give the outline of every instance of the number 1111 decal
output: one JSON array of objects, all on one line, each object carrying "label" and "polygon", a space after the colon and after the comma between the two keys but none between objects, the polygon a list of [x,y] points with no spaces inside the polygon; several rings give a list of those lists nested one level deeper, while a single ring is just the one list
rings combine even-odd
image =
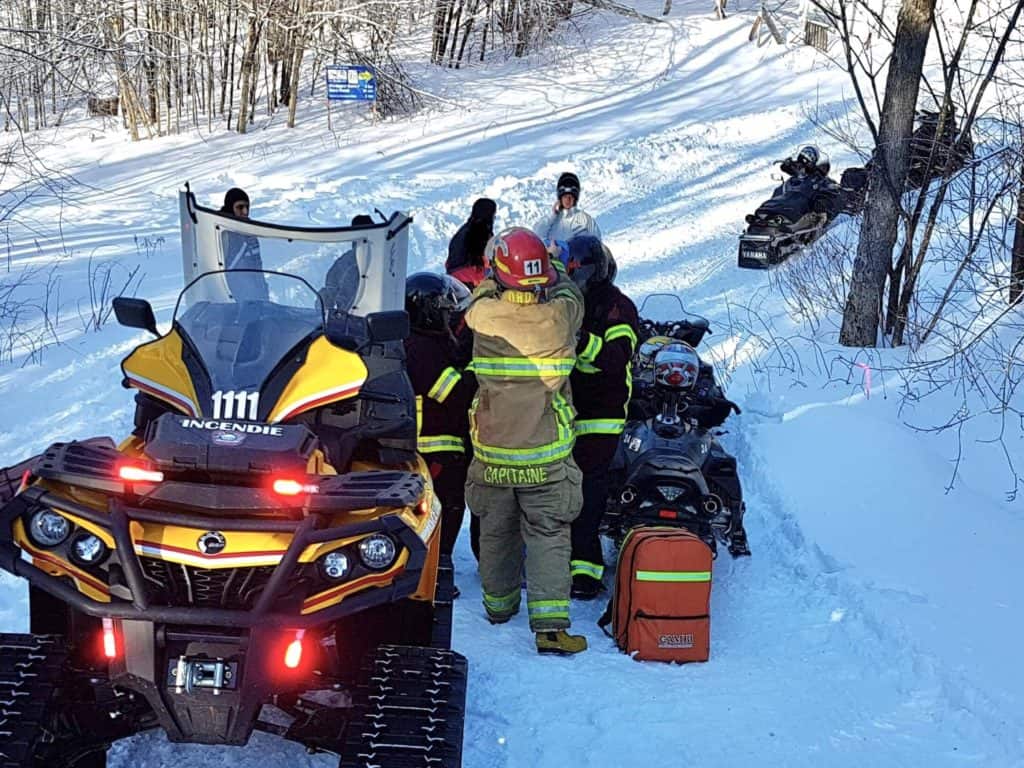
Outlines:
[{"label": "number 1111 decal", "polygon": [[214,419],[239,419],[256,421],[258,417],[259,392],[232,391],[234,390],[224,391],[218,390],[212,394]]}]

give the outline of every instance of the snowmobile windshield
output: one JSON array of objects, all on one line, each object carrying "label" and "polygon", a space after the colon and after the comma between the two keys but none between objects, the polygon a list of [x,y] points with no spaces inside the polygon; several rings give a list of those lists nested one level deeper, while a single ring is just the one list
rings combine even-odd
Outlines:
[{"label": "snowmobile windshield", "polygon": [[638,311],[642,318],[660,323],[686,321],[694,324],[707,323],[706,318],[686,310],[681,299],[677,294],[663,293],[651,293],[644,298]]},{"label": "snowmobile windshield", "polygon": [[324,332],[325,312],[321,297],[306,281],[296,276],[272,272],[242,269],[207,273],[189,284],[180,296],[175,312],[174,325],[191,343],[210,378],[214,397],[219,392],[258,392],[269,375],[297,344],[309,337]]}]

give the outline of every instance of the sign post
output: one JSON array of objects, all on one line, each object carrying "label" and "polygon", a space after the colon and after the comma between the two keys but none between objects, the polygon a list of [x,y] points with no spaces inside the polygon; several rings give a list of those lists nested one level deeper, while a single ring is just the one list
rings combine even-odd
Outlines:
[{"label": "sign post", "polygon": [[375,115],[376,89],[376,77],[372,67],[360,65],[327,65],[325,69],[326,85],[328,104],[328,124],[330,129],[330,109],[332,101],[351,102],[368,101],[371,105],[371,110]]}]

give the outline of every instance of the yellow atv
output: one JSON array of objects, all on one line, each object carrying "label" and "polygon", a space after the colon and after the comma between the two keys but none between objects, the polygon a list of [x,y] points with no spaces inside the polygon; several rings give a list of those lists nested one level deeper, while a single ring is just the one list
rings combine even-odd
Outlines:
[{"label": "yellow atv", "polygon": [[106,438],[54,444],[0,488],[0,567],[30,581],[31,635],[0,634],[0,768],[102,768],[111,742],[143,730],[161,727],[172,741],[243,746],[256,728],[341,756],[340,766],[460,766],[467,669],[464,657],[451,651],[452,564],[439,558],[440,512],[427,468],[415,450],[415,400],[404,366],[403,338],[409,333],[403,302],[409,217],[397,212],[385,221],[330,229],[295,228],[235,219],[198,205],[188,188],[180,195],[185,282],[169,333],[159,336],[149,302],[120,296],[113,304],[119,323],[157,335],[123,360],[124,386],[136,390],[135,431],[118,445]]}]

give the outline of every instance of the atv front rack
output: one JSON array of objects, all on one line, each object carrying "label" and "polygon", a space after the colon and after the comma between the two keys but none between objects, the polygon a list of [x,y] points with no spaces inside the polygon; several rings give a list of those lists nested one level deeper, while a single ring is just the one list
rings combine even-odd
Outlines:
[{"label": "atv front rack", "polygon": [[[124,584],[132,599],[101,602],[82,594],[65,580],[49,574],[22,557],[22,549],[9,539],[0,540],[0,568],[22,577],[88,616],[198,626],[249,628],[260,626],[302,629],[323,624],[376,605],[393,602],[413,595],[418,587],[427,554],[426,544],[397,514],[385,515],[369,521],[330,526],[323,515],[311,514],[302,520],[207,516],[128,506],[111,497],[104,512],[35,486],[24,490],[0,510],[0,531],[11,531],[14,520],[46,507],[60,510],[107,529],[113,538]],[[131,521],[229,531],[254,531],[292,534],[291,541],[251,610],[187,606],[152,605],[143,569],[130,533]],[[298,568],[300,554],[311,545],[379,532],[389,534],[408,551],[407,562],[390,583],[350,595],[336,605],[303,615],[298,608],[285,612],[276,605],[289,594],[290,580]]]}]

